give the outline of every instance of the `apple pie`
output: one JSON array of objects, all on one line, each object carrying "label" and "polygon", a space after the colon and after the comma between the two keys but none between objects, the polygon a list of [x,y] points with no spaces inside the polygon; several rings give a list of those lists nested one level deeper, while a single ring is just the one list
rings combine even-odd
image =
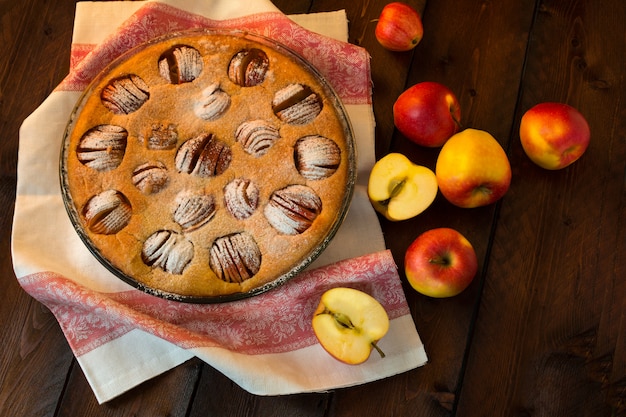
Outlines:
[{"label": "apple pie", "polygon": [[308,265],[332,239],[348,209],[355,180],[355,153],[353,139],[345,111],[333,90],[311,65],[283,46],[265,38],[236,31],[199,30],[167,35],[132,50],[107,67],[93,82],[79,101],[66,133],[61,160],[62,194],[75,229],[95,257],[118,277],[151,294],[189,302],[219,302],[254,295],[281,284]]}]

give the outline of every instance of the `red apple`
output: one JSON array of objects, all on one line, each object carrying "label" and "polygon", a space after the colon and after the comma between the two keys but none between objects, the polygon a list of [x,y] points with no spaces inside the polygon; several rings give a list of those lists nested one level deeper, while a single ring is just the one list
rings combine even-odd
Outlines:
[{"label": "red apple", "polygon": [[578,110],[566,104],[549,102],[545,102],[536,105],[527,111],[522,117],[520,127],[520,138],[522,146],[525,152],[532,161],[543,168],[552,170],[561,169],[571,164],[580,158],[587,149],[590,139],[590,131],[587,121]]},{"label": "red apple", "polygon": [[467,288],[474,278],[477,272],[478,266],[477,258],[472,245],[462,234],[452,228],[436,228],[425,232],[418,236],[411,244],[406,251],[404,264],[407,280],[414,289],[422,294],[435,298],[441,298],[455,296]]},{"label": "red apple", "polygon": [[509,188],[512,175],[511,167],[505,151],[492,135],[485,131],[474,129],[466,129],[461,132],[455,134],[445,143],[439,153],[436,164],[435,171],[439,189],[443,195],[450,203],[463,208],[473,208],[487,205],[495,202],[505,195]]},{"label": "red apple", "polygon": [[421,18],[417,11],[407,4],[399,2],[393,2],[386,5],[383,9],[378,20],[375,30],[375,35],[380,44],[385,48],[394,51],[407,51],[413,49],[421,40],[423,36],[423,27]]},{"label": "red apple", "polygon": [[419,145],[427,147],[440,147],[454,134],[460,129],[460,107],[457,97],[445,86],[436,82],[423,82],[412,86],[401,94],[394,104],[393,109],[394,124],[403,135]]}]

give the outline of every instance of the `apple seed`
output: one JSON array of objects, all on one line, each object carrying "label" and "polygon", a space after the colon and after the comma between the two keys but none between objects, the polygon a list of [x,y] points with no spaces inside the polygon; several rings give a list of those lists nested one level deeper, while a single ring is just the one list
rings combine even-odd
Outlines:
[{"label": "apple seed", "polygon": [[390,201],[398,195],[400,194],[406,183],[407,179],[403,178],[402,180],[398,181],[395,180],[391,182],[390,186],[391,190],[389,194],[389,198],[385,199],[386,200],[379,201],[379,204],[385,206],[389,205]]},{"label": "apple seed", "polygon": [[342,313],[332,313],[332,315],[336,322],[341,326],[348,329],[354,329],[355,327],[351,321],[350,320],[348,316]]}]

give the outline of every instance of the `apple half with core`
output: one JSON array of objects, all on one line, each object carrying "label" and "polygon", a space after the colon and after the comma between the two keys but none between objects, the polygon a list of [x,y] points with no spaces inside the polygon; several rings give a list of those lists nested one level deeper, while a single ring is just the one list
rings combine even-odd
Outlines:
[{"label": "apple half with core", "polygon": [[382,10],[375,28],[375,36],[379,43],[385,48],[392,51],[408,51],[414,48],[421,40],[423,36],[423,25],[419,13],[413,8],[407,4],[400,2],[393,2],[386,5]]},{"label": "apple half with core", "polygon": [[393,106],[393,117],[395,126],[407,138],[417,144],[426,147],[440,147],[454,134],[460,130],[460,105],[457,98],[453,92],[445,86],[436,82],[421,82],[407,89],[398,97]]},{"label": "apple half with core", "polygon": [[312,320],[312,328],[322,347],[332,356],[342,362],[354,365],[365,362],[370,356],[372,349],[376,349],[383,358],[384,354],[376,344],[389,331],[389,319],[385,309],[376,299],[364,292],[352,288],[342,287],[337,287],[324,292]]},{"label": "apple half with core", "polygon": [[406,250],[404,264],[405,274],[410,285],[421,294],[435,298],[442,298],[455,296],[467,288],[477,274],[478,264],[474,248],[468,240],[459,232],[450,228],[435,228],[427,231],[418,236]]},{"label": "apple half with core", "polygon": [[549,102],[538,104],[526,111],[521,120],[520,127],[520,138],[523,149],[529,158],[538,165],[546,169],[553,170],[565,168],[580,158],[586,150],[590,141],[590,129],[586,120],[578,110],[566,104]]},{"label": "apple half with core", "polygon": [[494,203],[506,194],[510,185],[512,173],[508,158],[504,150],[494,137],[486,131],[468,128],[454,135],[444,144],[438,156],[435,170],[439,188],[443,195],[450,203],[463,208],[471,208],[483,206]]},{"label": "apple half with core", "polygon": [[392,221],[405,220],[416,216],[430,206],[436,197],[438,189],[437,180],[434,172],[426,167],[415,164],[404,155],[399,153],[389,153],[374,164],[370,174],[368,185],[368,195],[374,209]]}]

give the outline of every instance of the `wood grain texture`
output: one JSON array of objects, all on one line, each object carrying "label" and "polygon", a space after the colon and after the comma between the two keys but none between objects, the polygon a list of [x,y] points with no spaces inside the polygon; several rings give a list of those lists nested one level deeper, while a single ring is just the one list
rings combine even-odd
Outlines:
[{"label": "wood grain texture", "polygon": [[510,137],[510,150],[515,180],[509,193],[503,201],[481,302],[459,405],[458,416],[475,416],[477,407],[485,400],[492,404],[489,415],[522,415],[543,416],[562,415],[595,416],[624,415],[624,339],[626,300],[624,289],[624,230],[626,207],[624,180],[626,165],[623,107],[626,91],[623,74],[626,54],[608,39],[624,42],[624,32],[615,30],[615,22],[626,17],[626,4],[603,7],[596,3],[543,1],[539,4],[531,32],[522,83],[520,106],[514,119],[518,121],[523,112],[538,102],[547,101],[565,102],[579,109],[588,119],[592,132],[591,147],[581,160],[564,170],[551,172],[536,167],[523,155],[516,126]]},{"label": "wood grain texture", "polygon": [[[527,0],[478,1],[464,0],[406,0],[423,14],[425,37],[414,51],[399,53],[385,51],[373,37],[377,17],[388,0],[274,0],[275,5],[286,14],[345,10],[349,21],[349,41],[366,49],[371,56],[377,156],[400,151],[416,162],[434,168],[438,150],[419,148],[394,130],[392,106],[401,91],[420,81],[439,81],[452,89],[461,101],[463,126],[490,131],[508,152],[513,170],[513,182],[508,194],[498,204],[478,209],[457,209],[438,196],[433,206],[417,218],[396,223],[381,219],[386,241],[404,279],[402,268],[405,249],[420,232],[442,226],[457,228],[475,245],[480,272],[466,292],[449,299],[432,299],[419,295],[403,281],[411,312],[430,359],[424,367],[373,383],[321,393],[262,398],[248,393],[216,370],[195,359],[157,377],[103,405],[98,404],[53,315],[20,288],[14,276],[10,253],[10,232],[15,194],[19,126],[67,74],[75,0],[0,2],[0,202],[6,209],[0,223],[0,271],[2,346],[0,361],[0,416],[300,416],[304,417],[435,416],[552,416],[626,416],[626,134],[626,3],[621,0]],[[577,107],[588,119],[592,133],[591,145],[581,160],[563,171],[545,171],[531,163],[519,145],[519,120],[526,109],[541,101],[562,101]]]},{"label": "wood grain texture", "polygon": [[195,396],[195,389],[200,372],[204,365],[200,360],[194,359],[183,364],[102,405],[98,404],[80,368],[75,366],[68,381],[63,397],[59,403],[59,408],[54,416],[105,416],[109,417],[129,415],[139,417],[160,416],[183,417],[187,415]]},{"label": "wood grain texture", "polygon": [[68,58],[74,7],[74,1],[59,1],[54,4],[27,2],[0,2],[0,102],[0,202],[3,214],[0,223],[0,288],[3,298],[0,308],[0,326],[2,330],[2,353],[0,357],[0,415],[50,416],[54,414],[65,387],[65,382],[73,363],[73,356],[55,319],[49,311],[29,296],[19,287],[13,272],[10,248],[10,236],[15,196],[18,138],[19,128],[22,122],[45,98],[65,75],[69,67]]},{"label": "wood grain texture", "polygon": [[323,393],[317,394],[299,394],[286,396],[270,397],[252,395],[246,392],[229,379],[217,371],[205,365],[200,379],[190,417],[200,417],[208,415],[221,415],[249,417],[258,416],[276,417],[285,416],[310,417],[320,417],[325,416],[329,405],[330,394]]}]

